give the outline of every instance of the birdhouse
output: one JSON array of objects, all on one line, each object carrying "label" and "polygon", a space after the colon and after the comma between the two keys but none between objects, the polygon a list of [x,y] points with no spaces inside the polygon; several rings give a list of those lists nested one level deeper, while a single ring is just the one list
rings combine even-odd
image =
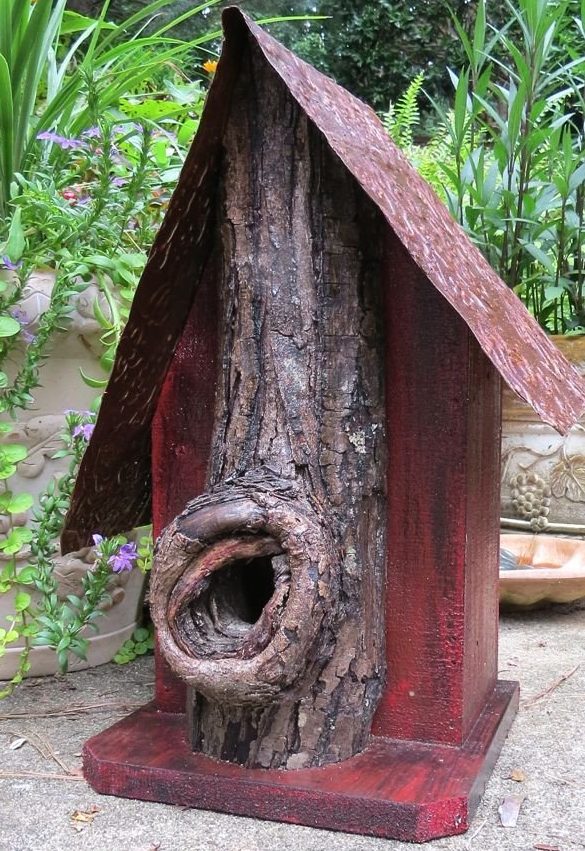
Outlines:
[{"label": "birdhouse", "polygon": [[517,684],[497,681],[500,395],[501,377],[556,429],[567,430],[585,408],[585,389],[579,378],[390,140],[372,110],[277,43],[235,8],[224,13],[225,43],[199,128],[137,291],[96,427],[83,462],[63,539],[65,551],[152,520],[158,540],[149,593],[158,642],[155,701],[90,741],[85,748],[85,775],[100,792],[386,837],[419,841],[465,831],[517,706]]}]

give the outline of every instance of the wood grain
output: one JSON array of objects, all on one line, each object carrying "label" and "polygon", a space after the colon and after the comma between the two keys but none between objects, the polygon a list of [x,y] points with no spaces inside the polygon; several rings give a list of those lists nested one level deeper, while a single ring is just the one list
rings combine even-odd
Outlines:
[{"label": "wood grain", "polygon": [[463,742],[495,685],[497,650],[498,503],[499,485],[499,378],[461,319],[432,287],[397,240],[387,246],[385,288],[387,295],[386,334],[386,383],[388,446],[388,570],[386,628],[388,681],[377,710],[373,731],[378,735],[457,744]]}]

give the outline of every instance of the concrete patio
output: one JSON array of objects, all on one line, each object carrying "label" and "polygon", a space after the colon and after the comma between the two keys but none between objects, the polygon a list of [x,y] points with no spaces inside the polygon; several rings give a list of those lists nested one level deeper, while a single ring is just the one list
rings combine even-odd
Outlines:
[{"label": "concrete patio", "polygon": [[[29,680],[0,706],[0,851],[267,851],[388,851],[413,847],[403,843],[266,822],[182,808],[99,796],[79,776],[82,742],[150,698],[153,690],[153,659],[144,659],[125,667],[110,665],[66,677]],[[502,616],[499,676],[520,681],[522,689],[521,707],[470,831],[465,835],[428,843],[424,848],[446,851],[499,851],[533,849],[567,851],[585,848],[585,608],[563,607],[548,611]],[[507,795],[525,796],[515,828],[503,828],[497,808]]]}]

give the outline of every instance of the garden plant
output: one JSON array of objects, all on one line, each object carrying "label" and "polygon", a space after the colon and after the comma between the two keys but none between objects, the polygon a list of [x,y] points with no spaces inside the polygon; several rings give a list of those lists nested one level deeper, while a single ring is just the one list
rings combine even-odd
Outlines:
[{"label": "garden plant", "polygon": [[583,249],[585,182],[585,153],[583,140],[585,8],[577,15],[574,3],[545,0],[520,0],[515,7],[510,4],[508,18],[499,29],[489,24],[485,0],[479,0],[473,31],[468,35],[463,26],[454,19],[467,58],[463,68],[449,70],[455,93],[451,110],[434,100],[438,121],[431,140],[417,144],[418,120],[417,97],[424,85],[423,74],[415,77],[402,99],[383,116],[389,132],[444,199],[452,213],[483,252],[492,266],[523,300],[544,329],[551,333],[582,333],[585,329],[585,270]]},{"label": "garden plant", "polygon": [[[177,68],[178,56],[201,49],[213,34],[188,42],[169,37],[169,23],[145,37],[141,29],[168,1],[151,3],[119,26],[106,23],[107,3],[96,21],[65,10],[65,2],[4,3],[0,47],[0,214],[0,383],[1,431],[9,434],[15,417],[31,405],[55,336],[67,327],[75,299],[93,280],[102,294],[94,303],[94,315],[102,331],[101,374],[79,376],[99,393],[103,389],[147,251],[162,216],[200,114],[206,83],[215,67],[208,54],[199,52],[199,79],[191,80]],[[55,650],[60,668],[66,671],[71,654],[84,659],[87,648],[87,627],[94,625],[108,596],[108,583],[113,572],[149,568],[149,541],[129,542],[120,537],[96,541],[96,561],[84,578],[81,595],[60,596],[53,570],[58,538],[79,463],[92,430],[100,395],[90,411],[67,411],[60,455],[70,461],[66,473],[51,482],[34,507],[32,494],[16,491],[12,482],[18,463],[26,459],[27,447],[4,442],[0,448],[1,512],[8,522],[0,543],[3,560],[0,575],[0,594],[14,594],[14,614],[0,628],[0,655],[18,642],[23,645],[18,669],[0,694],[8,694],[30,669],[30,649],[45,645]],[[50,268],[55,279],[49,306],[33,328],[19,306],[32,272],[38,268]],[[26,526],[15,525],[14,516],[30,510],[33,516]],[[132,644],[144,653],[150,640],[140,633]],[[127,645],[118,658],[126,662],[133,649]],[[193,15],[214,4],[213,0],[192,10]],[[16,562],[28,552],[28,563],[22,568]]]}]

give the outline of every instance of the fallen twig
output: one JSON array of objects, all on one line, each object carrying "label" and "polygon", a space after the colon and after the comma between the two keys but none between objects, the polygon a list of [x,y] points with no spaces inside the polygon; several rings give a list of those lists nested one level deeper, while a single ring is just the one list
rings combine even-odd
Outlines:
[{"label": "fallen twig", "polygon": [[65,774],[45,772],[26,771],[0,771],[0,779],[24,779],[29,778],[42,779],[65,780],[82,781],[84,780],[83,776],[76,774]]},{"label": "fallen twig", "polygon": [[576,673],[581,666],[579,662],[572,670],[567,673],[562,675],[544,690],[533,697],[521,702],[524,709],[533,705],[549,695]]},{"label": "fallen twig", "polygon": [[487,816],[479,825],[475,831],[471,834],[469,835],[468,839],[471,840],[475,838],[481,831],[485,826],[488,820]]},{"label": "fallen twig", "polygon": [[0,715],[0,721],[13,720],[21,720],[72,715],[88,712],[98,711],[103,712],[108,711],[119,712],[123,712],[138,708],[144,704],[144,702],[136,703],[105,703],[83,704],[62,709],[49,710],[45,712],[33,713],[13,713],[4,715]]},{"label": "fallen twig", "polygon": [[45,759],[52,759],[67,775],[74,772],[59,756],[54,750],[52,746],[48,740],[36,732],[25,733],[19,732],[14,732],[13,735],[24,737],[33,748]]}]

